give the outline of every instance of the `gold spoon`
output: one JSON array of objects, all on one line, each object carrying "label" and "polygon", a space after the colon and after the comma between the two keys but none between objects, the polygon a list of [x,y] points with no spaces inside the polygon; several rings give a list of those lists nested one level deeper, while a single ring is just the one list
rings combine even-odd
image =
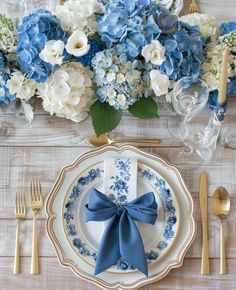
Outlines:
[{"label": "gold spoon", "polygon": [[226,265],[225,250],[224,231],[224,226],[223,219],[225,219],[229,213],[230,209],[230,199],[229,195],[227,191],[224,187],[218,187],[214,193],[212,197],[211,203],[213,212],[216,216],[220,218],[221,222],[221,249],[220,268],[220,274],[226,274]]},{"label": "gold spoon", "polygon": [[98,137],[96,135],[92,135],[89,140],[91,144],[97,147],[99,147],[103,145],[109,144],[120,143],[147,143],[156,144],[160,143],[160,139],[123,139],[118,139],[114,140],[110,139],[108,135],[104,134],[103,134]]}]

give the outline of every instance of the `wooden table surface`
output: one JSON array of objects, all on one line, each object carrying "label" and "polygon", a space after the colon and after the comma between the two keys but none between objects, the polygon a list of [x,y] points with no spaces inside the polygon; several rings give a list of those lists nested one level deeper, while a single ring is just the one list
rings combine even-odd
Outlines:
[{"label": "wooden table surface", "polygon": [[[93,285],[80,279],[73,274],[71,270],[60,266],[54,249],[45,232],[45,226],[46,212],[42,210],[38,223],[39,250],[40,260],[40,275],[33,276],[29,274],[30,270],[32,226],[32,213],[30,209],[27,210],[27,218],[21,225],[21,233],[20,238],[23,242],[21,249],[21,265],[22,273],[17,276],[12,275],[14,257],[15,229],[16,223],[14,217],[15,193],[21,191],[29,192],[29,184],[32,178],[39,178],[42,182],[45,200],[61,167],[73,162],[80,154],[92,149],[87,139],[93,132],[90,118],[78,125],[67,120],[49,116],[42,110],[40,104],[36,104],[36,117],[31,125],[26,123],[23,116],[16,118],[12,115],[0,113],[0,249],[0,290],[16,289],[55,290],[93,290],[100,289]],[[196,210],[197,236],[193,244],[187,253],[182,267],[171,271],[167,277],[160,281],[141,288],[146,290],[157,289],[181,290],[198,289],[220,289],[231,290],[236,289],[236,178],[236,151],[218,146],[213,162],[209,166],[179,163],[175,165],[179,168],[195,202]],[[211,274],[207,276],[200,275],[201,249],[202,234],[198,195],[199,185],[199,176],[202,171],[206,171],[209,175],[209,198],[219,185],[225,186],[231,195],[232,207],[229,217],[225,223],[226,250],[228,274],[223,276],[219,275],[220,235],[220,223],[213,215],[209,206],[209,221],[210,265]],[[163,142],[155,147],[144,149],[164,157],[171,161],[170,153],[179,150],[170,146],[174,140],[170,133],[177,128],[178,118],[162,110],[160,120],[141,121],[127,115],[113,134],[116,137],[120,136],[161,138]],[[228,114],[225,125],[224,132],[235,127],[236,119],[236,104],[231,100],[229,107]],[[188,5],[188,1],[185,2],[185,10]],[[211,3],[220,1],[210,0]],[[201,118],[201,121],[207,121]]]}]

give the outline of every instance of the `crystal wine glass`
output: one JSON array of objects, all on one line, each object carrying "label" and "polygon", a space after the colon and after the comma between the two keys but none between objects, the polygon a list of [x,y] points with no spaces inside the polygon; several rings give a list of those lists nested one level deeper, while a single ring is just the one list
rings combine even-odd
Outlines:
[{"label": "crystal wine glass", "polygon": [[[200,79],[191,77],[185,77],[178,81],[175,86],[173,92],[172,99],[172,103],[176,113],[182,117],[182,120],[179,127],[178,136],[178,140],[174,140],[177,141],[181,140],[184,145],[183,150],[177,155],[175,154],[176,161],[184,160],[192,155],[194,151],[196,143],[199,143],[201,138],[203,139],[202,130],[204,131],[205,128],[201,128],[193,133],[192,125],[194,124],[196,120],[193,120],[205,107],[208,100],[209,93],[207,85]],[[195,141],[193,140],[195,137]]]}]

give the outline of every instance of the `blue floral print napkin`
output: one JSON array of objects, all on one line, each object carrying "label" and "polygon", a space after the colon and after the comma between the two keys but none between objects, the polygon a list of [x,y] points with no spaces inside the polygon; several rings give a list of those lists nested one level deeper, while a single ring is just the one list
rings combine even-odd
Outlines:
[{"label": "blue floral print napkin", "polygon": [[129,202],[137,197],[137,160],[126,158],[109,158],[104,161],[104,192],[114,203],[119,204],[123,204]]}]

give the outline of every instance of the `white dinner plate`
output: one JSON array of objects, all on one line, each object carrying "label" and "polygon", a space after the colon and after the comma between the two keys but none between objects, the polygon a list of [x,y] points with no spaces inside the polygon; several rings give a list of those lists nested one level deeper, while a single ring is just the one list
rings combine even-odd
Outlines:
[{"label": "white dinner plate", "polygon": [[[136,289],[142,286],[156,281],[166,276],[171,269],[181,266],[186,252],[193,240],[196,232],[194,218],[194,207],[192,198],[186,187],[178,170],[161,158],[153,154],[147,153],[134,147],[128,145],[119,148],[115,146],[105,146],[81,155],[73,164],[62,169],[48,197],[46,207],[48,217],[46,225],[47,233],[55,248],[61,265],[71,268],[79,277],[97,285],[104,289]],[[148,167],[163,177],[174,194],[176,201],[179,206],[178,212],[179,226],[174,242],[170,248],[157,263],[153,263],[148,267],[149,273],[148,277],[139,271],[126,272],[116,271],[105,271],[94,277],[94,263],[91,264],[73,249],[69,240],[63,229],[64,225],[64,203],[67,193],[71,191],[71,187],[81,174],[86,174],[87,170],[93,166],[102,162],[108,158],[119,158],[117,157],[135,159],[142,165]],[[90,241],[89,247],[96,249],[97,235],[93,236],[90,232],[85,230],[88,225],[84,225],[83,236],[85,243]],[[78,228],[81,228],[80,220],[77,216]],[[144,241],[148,247],[151,245]],[[78,200],[78,205],[77,209],[80,208]],[[76,214],[80,211],[76,210]]]},{"label": "white dinner plate", "polygon": [[[63,203],[63,224],[65,235],[71,246],[80,257],[89,264],[95,267],[98,248],[107,222],[92,222],[86,223],[84,219],[84,208],[89,198],[89,193],[92,188],[102,191],[104,187],[103,183],[104,177],[104,161],[88,167],[84,172],[83,170],[70,186]],[[140,223],[137,224],[142,237],[146,254],[147,263],[150,265],[159,261],[171,248],[177,235],[179,224],[179,207],[174,193],[165,179],[157,172],[145,164],[138,163],[137,197],[148,192],[153,192],[158,206],[158,217],[154,226]],[[126,261],[120,258],[115,265],[107,271],[125,273],[136,270]]]}]

